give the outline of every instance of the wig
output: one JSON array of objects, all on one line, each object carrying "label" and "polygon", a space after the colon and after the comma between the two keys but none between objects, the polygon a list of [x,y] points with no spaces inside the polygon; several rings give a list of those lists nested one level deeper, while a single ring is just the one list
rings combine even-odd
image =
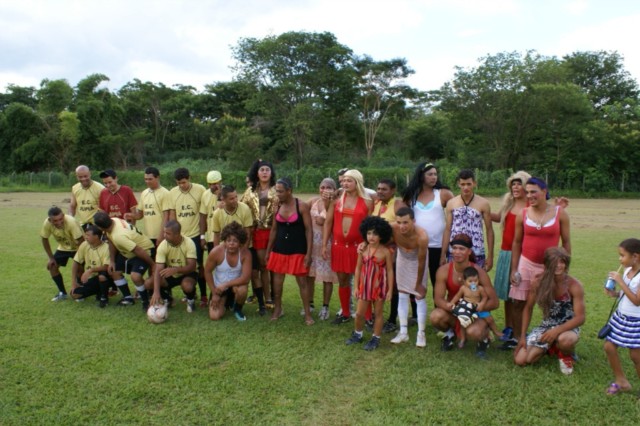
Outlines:
[{"label": "wig", "polygon": [[383,244],[387,244],[391,238],[392,234],[392,229],[390,224],[384,219],[379,217],[373,216],[369,216],[362,221],[359,228],[360,233],[362,237],[366,242],[367,236],[368,231],[372,231],[380,237],[380,242]]}]

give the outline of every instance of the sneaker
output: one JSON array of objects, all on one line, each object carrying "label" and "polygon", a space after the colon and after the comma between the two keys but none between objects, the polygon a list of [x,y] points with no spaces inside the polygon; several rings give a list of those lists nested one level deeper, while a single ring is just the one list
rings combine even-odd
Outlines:
[{"label": "sneaker", "polygon": [[383,328],[383,333],[389,333],[393,332],[397,330],[397,325],[394,323],[388,321],[384,323]]},{"label": "sneaker", "polygon": [[362,334],[359,334],[355,331],[353,331],[349,339],[348,338],[345,342],[346,345],[350,345],[358,343],[360,343],[363,341],[363,337]]},{"label": "sneaker", "polygon": [[565,375],[571,375],[573,372],[573,358],[570,356],[559,355],[559,361],[560,371]]},{"label": "sneaker", "polygon": [[265,315],[267,311],[265,306],[260,306],[257,311],[260,316],[264,316]]},{"label": "sneaker", "polygon": [[322,320],[327,320],[329,317],[329,311],[328,307],[324,306],[321,309],[319,316],[319,319]]},{"label": "sneaker", "polygon": [[234,314],[236,319],[239,321],[246,321],[247,319],[243,312],[236,310],[234,310]]},{"label": "sneaker", "polygon": [[[303,307],[300,312],[300,315],[303,316],[305,315],[305,311]],[[310,306],[310,313],[313,313],[314,311],[314,306]]]},{"label": "sneaker", "polygon": [[207,296],[202,296],[200,300],[199,308],[206,308],[208,305],[208,300]]},{"label": "sneaker", "polygon": [[74,302],[80,303],[85,301],[85,298],[78,298],[73,300],[76,301]]},{"label": "sneaker", "polygon": [[252,295],[247,298],[245,303],[247,304],[251,304],[255,303],[257,299],[256,297]]},{"label": "sneaker", "polygon": [[513,329],[510,327],[505,327],[502,331],[502,336],[499,340],[503,341],[505,342],[513,339]]},{"label": "sneaker", "polygon": [[98,307],[99,306],[101,308],[105,308],[108,304],[108,299],[100,299]]},{"label": "sneaker", "polygon": [[193,313],[195,310],[195,300],[187,300],[187,305],[186,309],[187,313]]},{"label": "sneaker", "polygon": [[55,296],[55,297],[50,300],[53,302],[57,302],[65,300],[68,298],[68,295],[64,293],[60,292]]},{"label": "sneaker", "polygon": [[504,343],[498,348],[501,350],[507,351],[512,350],[516,348],[518,344],[518,340],[512,338],[504,341]]},{"label": "sneaker", "polygon": [[373,331],[374,323],[374,319],[365,321],[365,326],[368,331]]},{"label": "sneaker", "polygon": [[375,336],[374,336],[364,345],[363,349],[368,351],[372,351],[378,348],[380,343],[380,338]]},{"label": "sneaker", "polygon": [[338,316],[333,322],[332,320],[332,324],[337,325],[338,325],[349,322],[351,318],[350,317]]},{"label": "sneaker", "polygon": [[123,297],[117,304],[117,305],[122,306],[127,306],[134,305],[135,303],[135,301],[133,297],[131,296],[125,296],[127,297]]},{"label": "sneaker", "polygon": [[456,340],[455,336],[450,337],[446,335],[442,338],[441,345],[441,351],[445,352],[453,350],[455,346],[455,340]]},{"label": "sneaker", "polygon": [[426,347],[426,339],[425,332],[423,331],[419,331],[417,335],[416,346],[422,348]]},{"label": "sneaker", "polygon": [[489,339],[485,339],[477,343],[476,350],[476,356],[479,358],[485,359],[487,355],[486,353],[488,348],[489,348]]},{"label": "sneaker", "polygon": [[398,333],[395,338],[393,338],[390,342],[394,344],[398,344],[406,342],[410,341],[409,340],[408,334],[404,333]]}]

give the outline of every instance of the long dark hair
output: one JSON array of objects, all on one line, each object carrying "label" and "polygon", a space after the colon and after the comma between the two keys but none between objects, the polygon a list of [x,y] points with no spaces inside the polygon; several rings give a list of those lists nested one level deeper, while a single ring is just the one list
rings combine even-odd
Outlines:
[{"label": "long dark hair", "polygon": [[259,183],[258,172],[261,166],[268,166],[271,170],[270,184],[268,185],[271,187],[275,186],[276,182],[276,175],[274,167],[272,163],[261,159],[257,159],[252,165],[247,175],[251,183],[251,188],[255,191],[257,186]]},{"label": "long dark hair", "polygon": [[[415,204],[424,184],[424,173],[432,168],[436,168],[435,164],[428,162],[423,162],[417,166],[412,177],[403,193],[403,202],[409,206],[413,206]],[[433,189],[449,189],[447,186],[443,185],[439,178],[438,179]]]}]

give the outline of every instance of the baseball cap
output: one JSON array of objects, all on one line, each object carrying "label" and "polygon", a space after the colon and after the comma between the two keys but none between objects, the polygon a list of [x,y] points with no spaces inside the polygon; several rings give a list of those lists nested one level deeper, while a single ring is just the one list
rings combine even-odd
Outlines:
[{"label": "baseball cap", "polygon": [[110,169],[107,169],[105,170],[99,174],[99,177],[102,178],[110,177],[115,179],[117,176],[116,172],[114,170]]},{"label": "baseball cap", "polygon": [[215,170],[208,172],[207,177],[207,183],[211,184],[220,182],[222,180],[222,176],[220,172]]}]

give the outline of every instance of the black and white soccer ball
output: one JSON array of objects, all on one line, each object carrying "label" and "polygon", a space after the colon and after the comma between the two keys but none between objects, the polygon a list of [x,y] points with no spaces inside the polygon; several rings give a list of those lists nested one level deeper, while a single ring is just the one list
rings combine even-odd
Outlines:
[{"label": "black and white soccer ball", "polygon": [[168,317],[168,309],[166,305],[162,304],[154,305],[149,307],[147,311],[147,315],[148,319],[151,323],[158,324],[165,322]]}]

